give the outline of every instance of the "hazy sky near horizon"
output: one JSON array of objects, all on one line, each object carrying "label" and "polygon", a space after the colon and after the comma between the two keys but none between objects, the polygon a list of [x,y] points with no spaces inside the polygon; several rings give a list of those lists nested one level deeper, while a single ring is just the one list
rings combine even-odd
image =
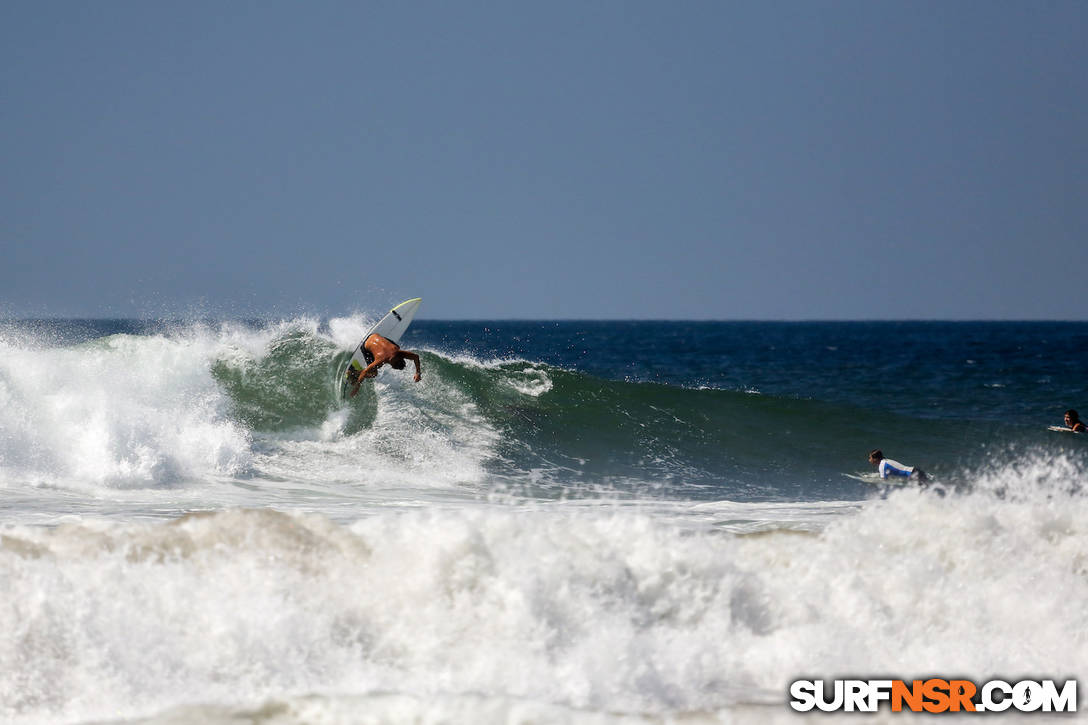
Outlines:
[{"label": "hazy sky near horizon", "polygon": [[425,317],[440,318],[983,319],[1088,319],[1088,2],[407,2],[8,2],[0,4],[0,316],[155,317],[194,313],[251,316],[372,312],[417,295],[426,298]]}]

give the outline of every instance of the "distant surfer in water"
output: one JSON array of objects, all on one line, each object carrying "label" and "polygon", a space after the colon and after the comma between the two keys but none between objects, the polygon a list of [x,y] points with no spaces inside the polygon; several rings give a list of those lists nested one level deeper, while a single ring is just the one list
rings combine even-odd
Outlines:
[{"label": "distant surfer in water", "polygon": [[1064,415],[1065,426],[1075,432],[1088,432],[1088,426],[1086,426],[1084,422],[1080,421],[1077,411],[1073,409],[1068,409]]},{"label": "distant surfer in water", "polygon": [[396,370],[404,370],[406,360],[414,361],[415,369],[414,381],[418,383],[421,379],[420,359],[417,354],[400,348],[397,344],[378,334],[371,334],[364,342],[362,349],[367,364],[366,368],[357,372],[349,368],[348,374],[353,384],[350,395],[354,397],[357,393],[363,379],[376,377],[378,368],[387,363]]},{"label": "distant surfer in water", "polygon": [[911,466],[906,466],[896,461],[886,458],[880,449],[874,449],[869,455],[869,462],[873,465],[877,466],[881,479],[886,479],[890,476],[912,478],[916,479],[921,482],[928,482],[928,476],[921,469]]}]

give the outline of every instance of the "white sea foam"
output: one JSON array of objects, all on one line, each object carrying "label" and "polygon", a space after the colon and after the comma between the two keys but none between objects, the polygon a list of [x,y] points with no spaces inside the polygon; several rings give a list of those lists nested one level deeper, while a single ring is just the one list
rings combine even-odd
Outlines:
[{"label": "white sea foam", "polygon": [[333,318],[329,320],[328,326],[331,337],[338,347],[344,350],[353,350],[360,342],[363,336],[379,319],[358,314],[349,317]]},{"label": "white sea foam", "polygon": [[418,384],[404,376],[375,379],[377,413],[373,425],[347,436],[343,430],[348,419],[346,409],[332,410],[314,439],[307,440],[297,437],[278,441],[268,454],[257,457],[253,467],[263,476],[318,483],[347,484],[367,489],[414,488],[428,489],[478,485],[484,478],[484,465],[498,436],[478,412],[474,403],[454,387],[431,375]]},{"label": "white sea foam", "polygon": [[8,526],[0,540],[0,609],[9,625],[0,631],[0,716],[18,720],[147,716],[174,706],[256,706],[268,699],[292,702],[283,722],[308,721],[294,709],[302,695],[327,722],[352,722],[343,702],[391,697],[408,713],[444,712],[449,721],[470,722],[518,702],[542,712],[576,712],[581,717],[629,712],[632,718],[727,711],[763,704],[784,709],[787,682],[797,677],[965,675],[978,681],[997,676],[1071,676],[1088,671],[1088,630],[1080,603],[1088,599],[1088,499],[1067,489],[1085,476],[1074,461],[1034,461],[993,473],[970,494],[945,496],[905,489],[833,518],[818,531],[798,531],[792,507],[789,529],[734,535],[696,516],[665,515],[635,506],[461,504],[408,512],[371,510],[347,527],[316,515],[287,515],[268,510],[228,511],[155,524],[81,524],[51,528]]},{"label": "white sea foam", "polygon": [[461,366],[500,373],[499,381],[507,387],[525,396],[538,397],[551,390],[554,385],[546,365],[516,357],[493,358],[481,360],[467,355],[460,354],[448,357],[453,362]]},{"label": "white sea foam", "polygon": [[38,485],[92,486],[112,488],[172,485],[188,478],[234,474],[246,465],[249,447],[247,432],[222,414],[223,399],[210,376],[206,362],[214,341],[200,336],[180,337],[118,335],[69,348],[50,349],[0,343],[0,485],[16,482]]},{"label": "white sea foam", "polygon": [[378,694],[366,696],[311,696],[269,700],[254,706],[182,706],[146,719],[126,720],[129,724],[199,723],[206,725],[317,723],[364,723],[368,725],[402,725],[407,722],[429,725],[738,725],[745,723],[772,725],[795,721],[790,713],[768,706],[735,707],[716,712],[687,712],[671,716],[647,715],[635,713],[595,712],[527,700],[476,695],[444,695],[421,697],[402,694]]}]

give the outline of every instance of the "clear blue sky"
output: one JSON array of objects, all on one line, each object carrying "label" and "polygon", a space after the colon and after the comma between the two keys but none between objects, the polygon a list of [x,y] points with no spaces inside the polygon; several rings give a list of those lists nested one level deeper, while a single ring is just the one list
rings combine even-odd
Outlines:
[{"label": "clear blue sky", "polygon": [[421,294],[430,318],[714,318],[718,319],[1021,318],[1087,319],[1088,309],[1088,2],[726,2],[31,2],[6,0],[0,7],[0,316],[155,316],[185,313],[273,316],[373,311]]}]

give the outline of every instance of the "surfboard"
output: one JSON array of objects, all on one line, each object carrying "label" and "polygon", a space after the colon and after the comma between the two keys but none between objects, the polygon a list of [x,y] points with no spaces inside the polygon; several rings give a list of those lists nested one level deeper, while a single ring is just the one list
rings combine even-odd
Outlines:
[{"label": "surfboard", "polygon": [[900,481],[894,481],[890,479],[881,479],[879,473],[873,472],[872,473],[860,474],[843,473],[844,476],[864,483],[876,485],[904,485],[908,482],[906,478]]},{"label": "surfboard", "polygon": [[367,366],[363,346],[366,340],[373,334],[377,334],[399,345],[401,338],[412,322],[422,301],[422,298],[414,298],[399,304],[393,308],[365,334],[353,354],[344,376],[344,382],[348,381],[352,370],[357,372],[363,370]]},{"label": "surfboard", "polygon": [[1064,426],[1048,426],[1049,431],[1057,432],[1076,433],[1071,428]]}]

